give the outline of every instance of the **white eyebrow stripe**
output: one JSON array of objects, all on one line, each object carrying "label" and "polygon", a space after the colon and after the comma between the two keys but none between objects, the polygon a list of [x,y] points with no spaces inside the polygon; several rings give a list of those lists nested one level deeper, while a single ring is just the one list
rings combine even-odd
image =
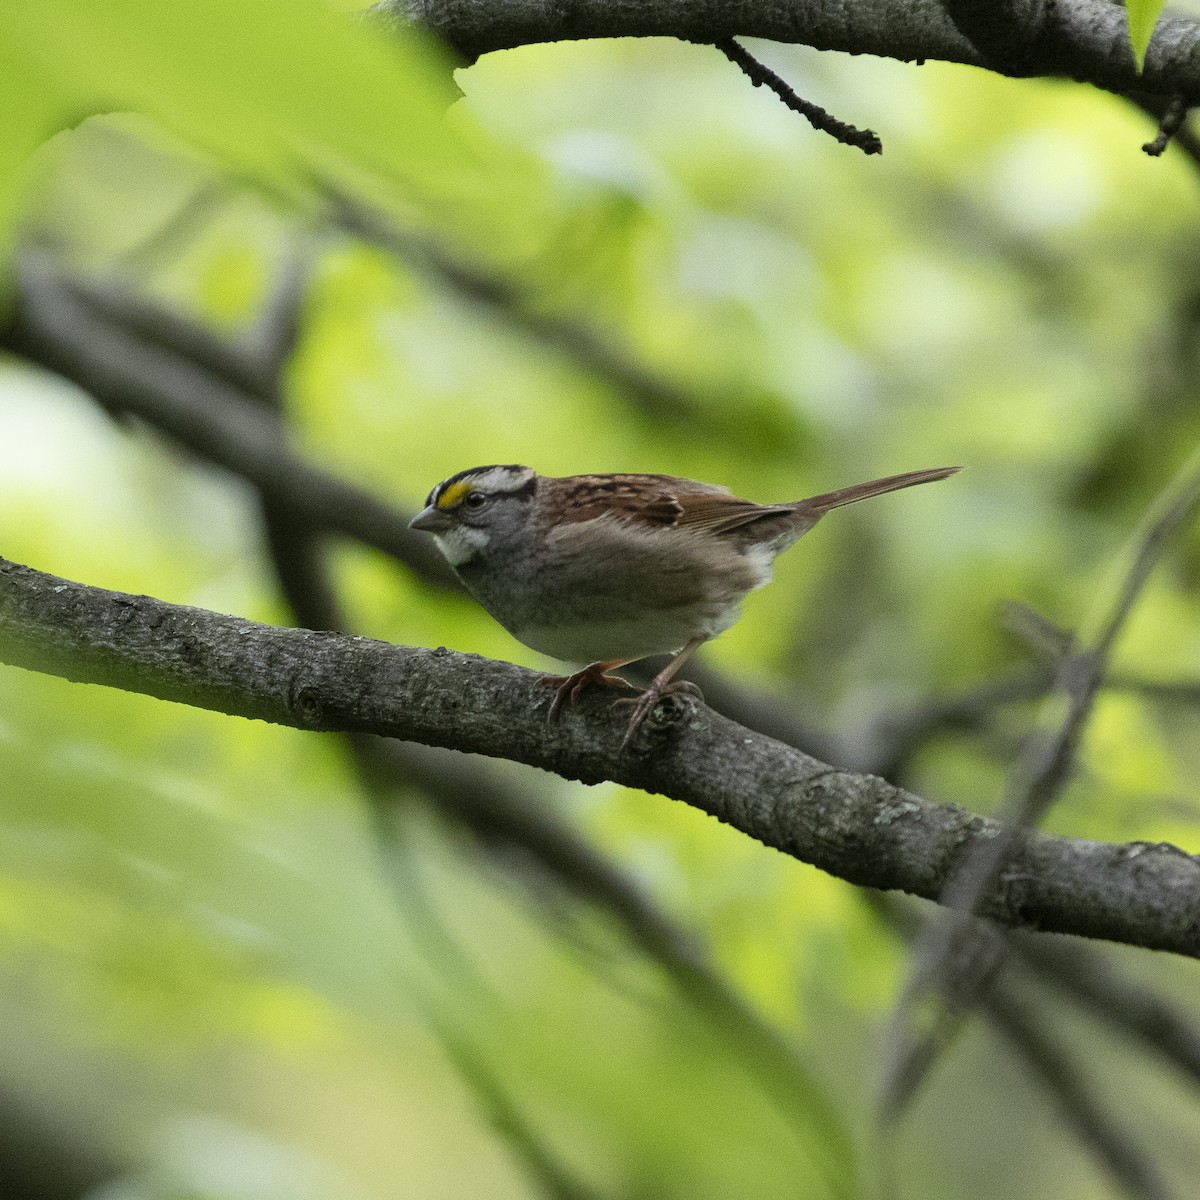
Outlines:
[{"label": "white eyebrow stripe", "polygon": [[483,471],[477,475],[464,477],[478,486],[480,490],[493,493],[499,492],[503,493],[516,492],[526,487],[535,474],[528,468],[515,469],[508,467],[495,467]]}]

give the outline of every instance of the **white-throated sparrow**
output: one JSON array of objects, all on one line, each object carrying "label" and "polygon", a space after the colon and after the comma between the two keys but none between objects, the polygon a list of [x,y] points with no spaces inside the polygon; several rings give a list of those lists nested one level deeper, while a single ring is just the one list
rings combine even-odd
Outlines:
[{"label": "white-throated sparrow", "polygon": [[543,477],[523,465],[491,465],[463,471],[436,485],[410,527],[429,532],[468,590],[495,619],[525,645],[558,659],[591,664],[571,676],[546,678],[556,686],[551,715],[589,683],[626,684],[607,671],[651,655],[674,653],[675,657],[636,700],[622,750],[660,697],[671,688],[692,687],[670,681],[694,650],[735,623],[744,596],[771,581],[773,561],[832,508],[955,474],[960,467],[928,469],[890,476],[785,504],[761,505],[733,497],[725,488],[667,475],[613,474]]}]

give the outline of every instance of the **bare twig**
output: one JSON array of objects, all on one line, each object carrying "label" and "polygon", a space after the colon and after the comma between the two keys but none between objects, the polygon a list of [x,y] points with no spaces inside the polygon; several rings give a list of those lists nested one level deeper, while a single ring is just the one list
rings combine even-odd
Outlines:
[{"label": "bare twig", "polygon": [[1184,95],[1173,95],[1166,105],[1159,120],[1159,129],[1155,138],[1141,147],[1148,156],[1156,157],[1161,156],[1174,136],[1178,133],[1190,109]]},{"label": "bare twig", "polygon": [[861,130],[834,117],[823,108],[802,98],[777,74],[756,58],[732,38],[718,39],[713,44],[750,79],[754,86],[766,86],[790,109],[805,117],[814,128],[831,136],[840,143],[858,148],[868,155],[882,154],[883,146],[880,137],[872,130]]},{"label": "bare twig", "polygon": [[248,391],[261,395],[268,406],[282,413],[285,407],[287,386],[286,376],[288,365],[302,338],[308,289],[316,265],[319,246],[315,237],[300,230],[289,243],[266,300],[250,327],[249,336],[242,339],[241,355],[257,367],[258,383],[251,377]]},{"label": "bare twig", "polygon": [[[951,694],[933,697],[913,704],[910,708],[885,713],[862,739],[861,746],[844,748],[842,761],[851,766],[893,779],[901,777],[915,754],[935,736],[952,731],[960,732],[984,729],[1000,708],[1030,703],[1045,697],[1054,686],[1056,667],[1052,662],[1040,662]],[[1134,673],[1113,671],[1102,681],[1105,692],[1134,695],[1162,705],[1200,706],[1200,681],[1151,679]]]},{"label": "bare twig", "polygon": [[[1192,163],[1193,167],[1200,168],[1200,138],[1188,120],[1190,110],[1185,109],[1176,125],[1172,118],[1174,127],[1171,131],[1168,140],[1164,141],[1161,153],[1165,152],[1168,141],[1176,145]],[[1125,96],[1134,106],[1152,118],[1159,127],[1159,135],[1141,148],[1149,154],[1151,147],[1155,147],[1162,136],[1162,122],[1172,101],[1169,96],[1165,102],[1159,97],[1136,93],[1129,93]]]},{"label": "bare twig", "polygon": [[590,323],[542,308],[517,282],[454,255],[431,238],[402,228],[384,214],[323,176],[312,180],[329,201],[332,222],[347,233],[442,281],[466,299],[501,316],[509,327],[561,355],[621,395],[639,412],[652,420],[679,423],[719,424],[727,406],[707,412],[687,389],[635,360],[612,338]]},{"label": "bare twig", "polygon": [[853,765],[891,779],[900,777],[913,756],[936,735],[950,731],[969,731],[979,729],[1002,707],[1034,701],[1044,696],[1053,685],[1054,668],[1045,664],[1034,664],[1021,671],[988,680],[959,692],[922,701],[905,710],[889,713],[882,717],[865,741],[866,745]]},{"label": "bare twig", "polygon": [[[897,1061],[887,1089],[881,1097],[881,1120],[876,1131],[881,1148],[889,1145],[892,1122],[909,1107],[929,1077],[938,1059],[960,1035],[972,1008],[958,1002],[967,989],[946,986],[941,1003],[919,1010],[915,1003],[910,1023],[912,1027],[906,1055]],[[1008,947],[998,928],[977,920],[973,929],[975,936],[967,948],[971,951],[954,960],[949,966],[964,981],[975,982],[977,995],[984,995],[1004,969]],[[900,898],[875,891],[865,891],[860,894],[869,907],[909,945],[917,945],[931,918],[922,914],[915,905]]]},{"label": "bare twig", "polygon": [[132,271],[146,272],[177,256],[180,243],[192,234],[201,230],[205,222],[236,194],[233,183],[225,174],[219,174],[202,181],[181,203],[176,206],[154,230],[142,238],[121,256],[122,264]]}]

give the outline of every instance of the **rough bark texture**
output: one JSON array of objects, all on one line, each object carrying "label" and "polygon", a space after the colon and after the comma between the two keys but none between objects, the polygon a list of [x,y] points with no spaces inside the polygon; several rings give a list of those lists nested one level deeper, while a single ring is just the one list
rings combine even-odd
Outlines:
[{"label": "rough bark texture", "polygon": [[754,5],[741,0],[381,0],[371,14],[385,24],[421,23],[472,61],[483,53],[539,42],[625,36],[666,36],[711,43],[738,35],[908,61],[934,59],[980,66],[1009,76],[1068,76],[1123,94],[1181,96],[1190,103],[1200,102],[1200,22],[1189,16],[1164,17],[1157,28],[1140,74],[1130,49],[1124,8],[1107,0],[841,0],[766,0]]},{"label": "rough bark texture", "polygon": [[[627,710],[613,709],[610,693],[591,694],[553,727],[545,721],[551,693],[531,671],[442,649],[417,649],[337,634],[287,629],[77,584],[0,559],[0,661],[82,682],[98,683],[240,716],[316,731],[372,733],[518,761],[588,783],[612,780],[686,802],[766,844],[856,884],[937,899],[961,858],[981,840],[996,837],[999,825],[956,806],[931,803],[874,777],[841,771],[727,720],[688,698],[668,697],[646,723],[632,754],[617,757]],[[1004,925],[1076,934],[1199,956],[1200,952],[1200,861],[1170,845],[1108,844],[1030,832],[1023,837],[979,911]]]}]

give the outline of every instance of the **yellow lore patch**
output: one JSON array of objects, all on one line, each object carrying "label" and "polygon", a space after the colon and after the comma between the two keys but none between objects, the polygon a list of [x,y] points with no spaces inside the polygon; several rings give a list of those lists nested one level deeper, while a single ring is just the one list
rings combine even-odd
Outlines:
[{"label": "yellow lore patch", "polygon": [[469,480],[459,480],[447,486],[437,499],[436,504],[438,509],[445,510],[457,507],[462,501],[468,492],[472,490],[473,482]]}]

